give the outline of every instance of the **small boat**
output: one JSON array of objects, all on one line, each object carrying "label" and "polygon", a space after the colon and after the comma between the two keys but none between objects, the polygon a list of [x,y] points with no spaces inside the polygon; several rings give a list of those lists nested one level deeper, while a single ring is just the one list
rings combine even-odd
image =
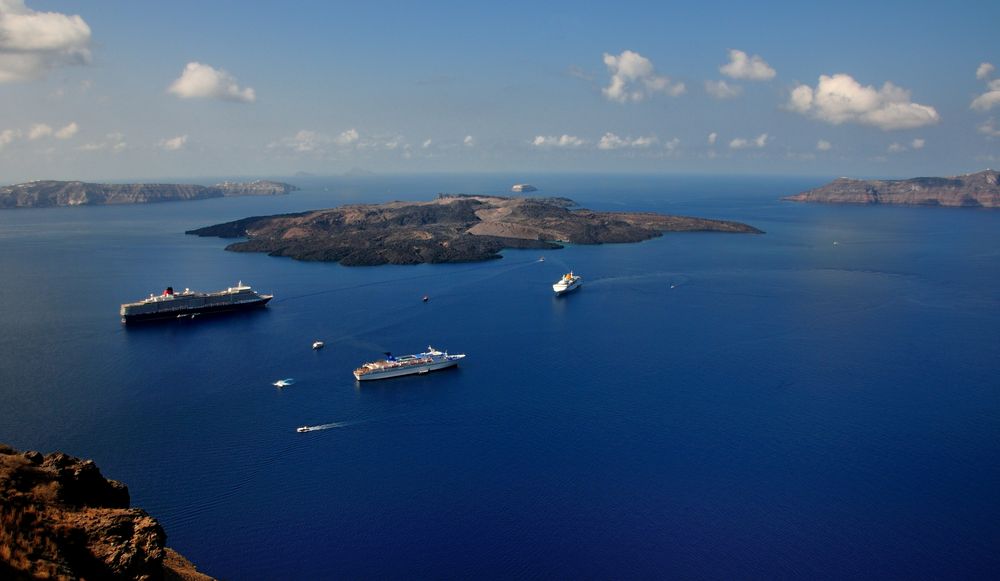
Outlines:
[{"label": "small boat", "polygon": [[319,340],[315,340],[312,345],[312,349],[317,350],[322,349],[325,345],[324,341]]},{"label": "small boat", "polygon": [[428,295],[424,295],[422,298],[422,301],[425,303],[429,301],[429,297]]},{"label": "small boat", "polygon": [[281,379],[271,384],[277,387],[281,388],[292,385],[296,382],[293,378],[284,378],[286,379]]},{"label": "small boat", "polygon": [[582,285],[582,277],[571,272],[563,275],[557,282],[551,286],[556,296],[559,296],[572,291],[578,288]]},{"label": "small boat", "polygon": [[544,262],[545,260],[544,256],[541,256],[538,260],[538,262]]},{"label": "small boat", "polygon": [[313,429],[308,426],[301,426],[303,427],[298,427],[296,430],[297,432],[302,433],[311,431],[311,429]]}]

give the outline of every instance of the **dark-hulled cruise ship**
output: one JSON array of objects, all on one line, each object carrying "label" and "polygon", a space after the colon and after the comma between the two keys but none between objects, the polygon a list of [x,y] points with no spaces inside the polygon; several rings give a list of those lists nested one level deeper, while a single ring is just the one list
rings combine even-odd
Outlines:
[{"label": "dark-hulled cruise ship", "polygon": [[126,324],[146,321],[194,317],[200,315],[238,311],[265,306],[274,296],[252,291],[251,287],[239,282],[236,286],[216,292],[209,293],[195,292],[188,289],[178,293],[168,286],[161,295],[151,295],[146,299],[131,303],[122,304],[120,309],[121,321]]}]

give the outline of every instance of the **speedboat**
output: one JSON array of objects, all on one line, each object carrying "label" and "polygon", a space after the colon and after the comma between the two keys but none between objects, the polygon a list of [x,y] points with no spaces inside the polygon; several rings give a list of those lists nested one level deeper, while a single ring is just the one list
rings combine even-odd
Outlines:
[{"label": "speedboat", "polygon": [[312,349],[317,350],[322,349],[325,345],[323,341],[319,340],[316,340],[312,345]]},{"label": "speedboat", "polygon": [[295,380],[292,378],[288,378],[284,379],[281,379],[271,384],[279,388],[283,388],[284,387],[289,386],[295,383]]},{"label": "speedboat", "polygon": [[297,432],[302,433],[311,431],[311,428],[308,426],[303,426],[296,429]]}]

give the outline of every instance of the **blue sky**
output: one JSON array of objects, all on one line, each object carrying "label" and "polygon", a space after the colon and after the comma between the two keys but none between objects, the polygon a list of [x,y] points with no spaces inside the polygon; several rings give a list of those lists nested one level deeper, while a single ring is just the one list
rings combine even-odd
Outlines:
[{"label": "blue sky", "polygon": [[146,179],[233,175],[335,174],[357,167],[376,172],[475,171],[576,171],[889,176],[957,174],[1000,165],[1000,74],[1000,45],[993,30],[1000,19],[1000,3],[843,2],[831,3],[504,2],[483,5],[467,2],[169,2],[0,0],[0,183],[37,179]]}]

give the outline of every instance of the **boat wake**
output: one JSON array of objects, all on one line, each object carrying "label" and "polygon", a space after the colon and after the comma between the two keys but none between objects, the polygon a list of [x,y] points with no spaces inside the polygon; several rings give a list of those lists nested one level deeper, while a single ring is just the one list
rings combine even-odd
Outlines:
[{"label": "boat wake", "polygon": [[301,433],[326,430],[330,429],[346,427],[361,423],[361,421],[349,421],[345,422],[334,422],[310,426],[303,426],[296,429],[297,432]]}]

